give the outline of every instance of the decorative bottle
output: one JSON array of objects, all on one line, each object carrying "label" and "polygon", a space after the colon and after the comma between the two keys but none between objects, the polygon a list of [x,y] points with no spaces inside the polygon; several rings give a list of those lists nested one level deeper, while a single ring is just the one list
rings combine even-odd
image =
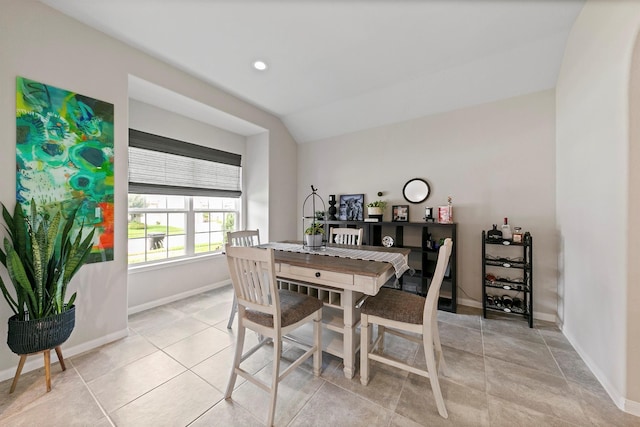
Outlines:
[{"label": "decorative bottle", "polygon": [[502,238],[505,240],[511,240],[512,238],[512,232],[509,224],[508,223],[508,219],[506,216],[504,219],[504,223],[501,228],[502,234]]},{"label": "decorative bottle", "polygon": [[493,229],[488,231],[487,236],[490,241],[498,241],[498,242],[503,238],[502,233],[501,231],[497,229],[497,224],[493,224]]},{"label": "decorative bottle", "polygon": [[521,227],[514,227],[513,236],[512,236],[514,244],[515,243],[522,243],[523,241],[523,235]]}]

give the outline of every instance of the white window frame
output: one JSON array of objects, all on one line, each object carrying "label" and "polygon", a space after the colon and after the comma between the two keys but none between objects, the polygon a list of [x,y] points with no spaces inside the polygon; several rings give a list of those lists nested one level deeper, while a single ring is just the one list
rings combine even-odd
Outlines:
[{"label": "white window frame", "polygon": [[[185,225],[185,255],[171,257],[167,256],[163,258],[150,260],[147,259],[149,250],[147,232],[143,238],[145,246],[144,261],[133,263],[129,263],[128,257],[128,267],[133,268],[183,260],[187,260],[203,256],[220,255],[224,249],[222,247],[217,250],[195,253],[195,246],[196,235],[195,218],[197,213],[224,214],[234,214],[236,219],[234,223],[234,229],[229,231],[234,231],[238,230],[241,219],[241,207],[242,199],[238,198],[236,209],[228,209],[194,208],[194,196],[185,196],[186,205],[185,209],[173,208],[128,208],[128,214],[145,214],[145,227],[147,224],[147,214],[154,214],[167,215],[173,213],[180,213],[185,214],[186,218]],[[226,230],[221,230],[223,246],[226,240]],[[127,238],[127,243],[132,239]]]},{"label": "white window frame", "polygon": [[[214,215],[221,213],[225,216],[230,213],[235,215],[234,230],[238,229],[242,220],[241,211],[244,201],[241,190],[242,176],[241,155],[148,133],[129,128],[129,194],[185,197],[186,208],[128,208],[128,214],[145,214],[144,251],[144,261],[129,264],[129,255],[127,260],[129,268],[190,259],[206,256],[221,254],[223,247],[216,250],[196,253],[196,213],[207,212]],[[149,245],[148,236],[148,214],[168,215],[172,213],[185,214],[185,246],[184,255],[169,257],[169,246],[165,251],[165,258],[148,260]],[[194,197],[208,197],[237,200],[234,209],[226,209],[194,208]],[[224,245],[227,235],[223,220],[222,243]],[[165,235],[167,247],[171,239],[167,229]],[[128,249],[130,240],[127,233]]]}]

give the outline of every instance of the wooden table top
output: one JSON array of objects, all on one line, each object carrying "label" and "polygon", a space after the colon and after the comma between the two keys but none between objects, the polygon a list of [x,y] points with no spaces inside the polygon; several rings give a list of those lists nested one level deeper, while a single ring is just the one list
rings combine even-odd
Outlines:
[{"label": "wooden table top", "polygon": [[[320,249],[317,254],[302,253],[274,250],[275,263],[284,263],[301,267],[322,270],[327,270],[341,273],[354,274],[373,277],[381,275],[394,267],[391,263],[385,262],[364,260],[338,257],[330,255],[323,255]],[[355,247],[344,245],[329,244],[328,247],[352,248],[359,250],[367,250],[379,252],[389,252],[400,253],[407,257],[411,249],[401,248],[390,248],[374,246],[359,246]],[[281,242],[284,243],[298,243],[302,246],[302,242],[291,241]]]}]

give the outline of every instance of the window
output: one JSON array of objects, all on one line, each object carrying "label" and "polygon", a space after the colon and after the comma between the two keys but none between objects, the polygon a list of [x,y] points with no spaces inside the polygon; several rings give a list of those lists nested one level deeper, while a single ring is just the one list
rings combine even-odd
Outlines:
[{"label": "window", "polygon": [[227,232],[236,230],[239,216],[239,198],[204,197],[128,194],[128,264],[135,264],[219,252],[223,249]]},{"label": "window", "polygon": [[158,136],[130,129],[129,151],[128,244],[128,264],[153,262],[173,258],[181,258],[208,253],[221,252],[227,232],[236,230],[239,219],[240,203],[241,159],[239,155]]}]

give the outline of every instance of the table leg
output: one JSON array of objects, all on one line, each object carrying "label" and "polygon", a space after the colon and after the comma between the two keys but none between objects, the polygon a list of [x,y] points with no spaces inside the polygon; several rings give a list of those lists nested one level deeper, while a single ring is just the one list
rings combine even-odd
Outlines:
[{"label": "table leg", "polygon": [[350,290],[345,290],[343,294],[344,331],[343,336],[344,343],[343,354],[344,374],[346,378],[351,379],[355,373],[355,355],[356,351],[355,328],[357,322],[354,296],[354,292]]}]

